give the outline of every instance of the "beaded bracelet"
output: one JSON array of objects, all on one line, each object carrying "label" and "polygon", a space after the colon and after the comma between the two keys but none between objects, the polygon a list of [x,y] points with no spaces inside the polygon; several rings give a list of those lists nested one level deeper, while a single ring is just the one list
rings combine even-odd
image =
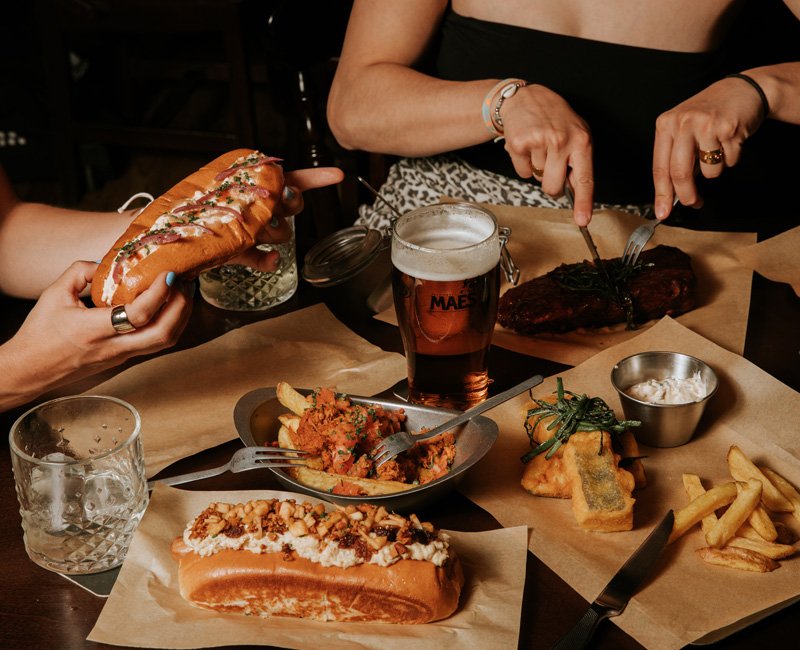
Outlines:
[{"label": "beaded bracelet", "polygon": [[[482,104],[482,115],[484,124],[489,132],[496,138],[502,138],[504,134],[502,128],[502,120],[498,120],[499,114],[499,110],[505,100],[514,94],[518,88],[525,86],[526,81],[514,78],[509,78],[501,81],[494,86],[486,95]],[[509,95],[507,94],[513,87],[513,92]],[[496,103],[495,97],[499,96]]]},{"label": "beaded bracelet", "polygon": [[766,119],[769,115],[771,109],[766,94],[758,83],[751,77],[745,74],[739,73],[733,73],[725,76],[725,78],[738,78],[748,83],[755,89],[759,96],[762,104],[763,114],[763,118]]}]

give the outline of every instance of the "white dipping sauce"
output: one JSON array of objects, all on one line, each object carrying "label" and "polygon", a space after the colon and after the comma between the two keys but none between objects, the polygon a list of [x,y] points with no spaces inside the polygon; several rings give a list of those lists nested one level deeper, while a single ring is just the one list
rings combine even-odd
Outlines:
[{"label": "white dipping sauce", "polygon": [[707,382],[701,377],[699,372],[695,372],[692,377],[682,379],[671,377],[661,380],[648,380],[629,387],[625,392],[630,396],[638,400],[654,404],[685,404],[699,401],[706,397],[708,393]]}]

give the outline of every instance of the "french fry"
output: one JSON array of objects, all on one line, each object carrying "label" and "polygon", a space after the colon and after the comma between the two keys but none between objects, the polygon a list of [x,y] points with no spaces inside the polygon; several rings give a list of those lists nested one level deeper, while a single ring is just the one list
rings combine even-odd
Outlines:
[{"label": "french fry", "polygon": [[791,545],[768,542],[761,540],[756,540],[739,536],[735,536],[728,541],[728,547],[745,548],[759,553],[771,559],[776,560],[785,558],[793,555],[796,551],[795,547]]},{"label": "french fry", "polygon": [[755,479],[762,482],[762,502],[771,510],[777,512],[791,512],[795,509],[793,505],[764,474],[736,445],[732,445],[728,451],[727,458],[730,473],[735,480],[745,482],[749,479]]},{"label": "french fry", "polygon": [[[758,504],[749,517],[747,522],[740,527],[736,534],[743,537],[770,542],[775,542],[778,535],[775,524],[763,504]],[[743,483],[737,483],[737,490],[741,491]]]},{"label": "french fry", "polygon": [[282,425],[291,431],[291,432],[296,433],[299,427],[300,419],[298,416],[290,414],[284,414],[277,417]]},{"label": "french fry", "polygon": [[415,486],[394,481],[363,478],[328,473],[324,471],[305,467],[287,468],[291,476],[302,484],[324,492],[330,492],[341,482],[351,483],[357,486],[367,495],[372,496],[395,493],[407,490]]},{"label": "french fry", "polygon": [[757,552],[747,549],[728,546],[720,549],[705,547],[696,550],[697,555],[710,564],[743,570],[765,573],[780,567],[779,563]]},{"label": "french fry", "polygon": [[[292,437],[292,433],[296,432],[299,419],[295,416],[280,416],[279,418],[283,425],[279,430],[278,435],[278,442],[280,447],[291,449],[298,448]],[[317,456],[309,456],[302,457],[309,469],[322,470],[324,465],[322,457]],[[297,478],[294,473],[294,468],[286,468],[287,473],[294,478]],[[287,454],[287,456],[299,457],[299,454]]]},{"label": "french fry", "polygon": [[797,542],[799,538],[797,533],[788,526],[782,522],[773,522],[777,532],[777,537],[773,542],[783,544],[793,544]]},{"label": "french fry", "polygon": [[706,542],[713,548],[720,548],[735,535],[740,526],[746,521],[761,499],[762,491],[762,483],[755,479],[749,479],[744,487],[738,493],[735,499],[710,531],[706,535]]},{"label": "french fry", "polygon": [[729,482],[712,488],[693,500],[683,508],[675,512],[673,530],[667,543],[671,543],[681,536],[688,530],[707,516],[713,513],[718,509],[733,502],[737,495],[737,490],[735,482]]},{"label": "french fry", "polygon": [[276,389],[277,398],[281,404],[298,416],[302,415],[305,410],[311,406],[304,396],[295,390],[291,385],[286,382],[278,382]]},{"label": "french fry", "polygon": [[762,539],[768,542],[774,542],[777,538],[778,534],[775,525],[763,504],[758,504],[748,519],[749,523]]},{"label": "french fry", "polygon": [[800,492],[788,481],[782,476],[768,467],[759,468],[777,489],[792,505],[794,509],[792,513],[795,518],[800,520]]},{"label": "french fry", "polygon": [[[706,491],[702,484],[698,475],[694,474],[683,474],[682,478],[685,490],[690,501],[694,500],[705,493]],[[701,523],[701,529],[706,536],[717,522],[717,517],[714,512],[702,518]]]},{"label": "french fry", "polygon": [[758,541],[767,541],[746,521],[739,529],[736,536]]}]

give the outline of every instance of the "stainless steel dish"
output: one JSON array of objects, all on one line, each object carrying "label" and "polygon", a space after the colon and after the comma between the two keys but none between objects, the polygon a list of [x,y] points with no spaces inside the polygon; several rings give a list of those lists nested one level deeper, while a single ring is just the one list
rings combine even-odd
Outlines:
[{"label": "stainless steel dish", "polygon": [[[656,447],[675,447],[689,442],[693,436],[707,404],[716,392],[718,385],[717,376],[708,364],[692,356],[675,352],[651,351],[632,355],[618,362],[611,371],[611,381],[619,395],[626,419],[641,420],[641,427],[633,430],[637,440],[646,445]],[[628,389],[637,383],[649,380],[664,380],[670,377],[687,379],[698,373],[707,386],[707,394],[701,400],[675,404],[652,403],[637,399],[628,394]]]},{"label": "stainless steel dish", "polygon": [[[478,416],[460,427],[456,441],[456,455],[451,472],[435,481],[398,493],[376,496],[347,496],[335,495],[308,487],[296,481],[281,469],[270,468],[278,481],[289,490],[314,496],[341,505],[366,502],[384,505],[387,509],[402,512],[421,508],[437,500],[455,488],[467,471],[485,455],[497,439],[498,427],[494,421],[484,416]],[[234,409],[234,423],[241,439],[247,446],[261,446],[276,440],[280,424],[277,417],[289,411],[277,400],[275,387],[254,390],[241,397]],[[423,427],[431,428],[453,417],[456,411],[406,403],[398,399],[372,398],[347,395],[354,403],[367,405],[374,404],[393,410],[403,409],[407,415],[406,428],[411,431],[416,431]],[[309,389],[296,389],[305,396],[313,391]]]}]

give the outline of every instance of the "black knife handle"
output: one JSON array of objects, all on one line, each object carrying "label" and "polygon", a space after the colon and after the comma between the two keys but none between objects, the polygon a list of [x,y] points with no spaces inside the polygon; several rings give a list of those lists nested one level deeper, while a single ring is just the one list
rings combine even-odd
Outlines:
[{"label": "black knife handle", "polygon": [[601,607],[593,603],[583,616],[567,634],[563,636],[553,648],[553,650],[579,650],[587,647],[600,621],[608,617],[610,614],[607,609]]}]

